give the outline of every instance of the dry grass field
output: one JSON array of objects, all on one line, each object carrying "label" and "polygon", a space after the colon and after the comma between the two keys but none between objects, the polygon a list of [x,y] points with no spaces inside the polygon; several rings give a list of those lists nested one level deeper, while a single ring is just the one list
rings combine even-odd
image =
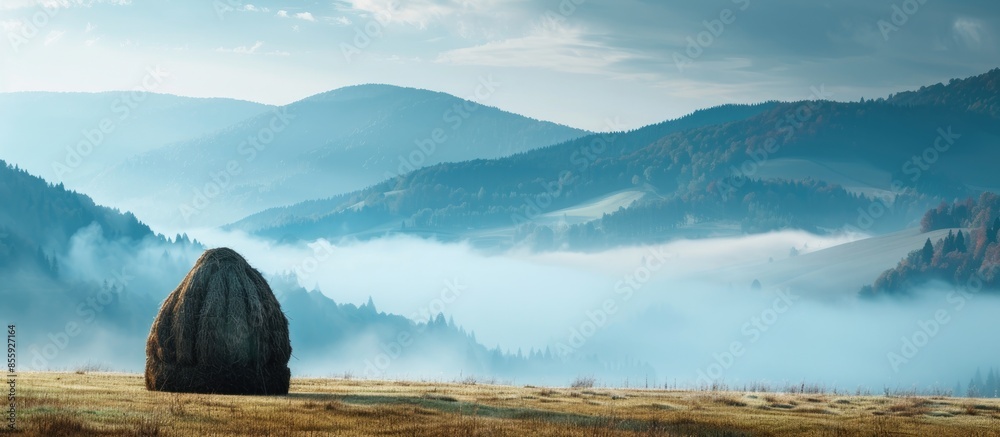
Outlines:
[{"label": "dry grass field", "polygon": [[381,436],[746,436],[851,436],[1000,436],[1000,400],[929,397],[903,397],[717,392],[699,392],[596,388],[560,389],[463,384],[367,381],[334,379],[292,379],[291,395],[278,397],[250,397],[157,393],[145,391],[141,375],[78,372],[74,373],[26,373],[18,375],[18,435],[197,436],[231,435],[276,436],[376,435]]}]

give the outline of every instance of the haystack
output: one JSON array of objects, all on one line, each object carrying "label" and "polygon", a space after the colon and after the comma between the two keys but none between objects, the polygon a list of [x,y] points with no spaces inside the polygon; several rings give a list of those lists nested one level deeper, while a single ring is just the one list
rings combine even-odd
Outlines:
[{"label": "haystack", "polygon": [[290,373],[287,366],[291,353],[287,320],[269,286],[261,274],[236,252],[227,248],[206,250],[181,283],[165,300],[153,324],[147,341],[145,379],[147,389],[153,391],[224,394],[267,395],[288,394]]}]

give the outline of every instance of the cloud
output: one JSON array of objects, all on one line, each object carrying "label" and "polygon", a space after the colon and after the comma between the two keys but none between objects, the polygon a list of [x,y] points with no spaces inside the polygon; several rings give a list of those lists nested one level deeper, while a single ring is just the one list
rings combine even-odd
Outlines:
[{"label": "cloud", "polygon": [[275,51],[263,52],[258,50],[265,45],[262,41],[257,41],[251,46],[240,46],[232,48],[228,48],[220,47],[216,49],[216,52],[225,53],[230,53],[242,55],[256,55],[279,56],[289,56],[291,53],[284,51]]},{"label": "cloud", "polygon": [[352,24],[352,22],[348,17],[344,16],[340,16],[340,17],[333,18],[333,22],[334,22],[341,25],[347,26]]},{"label": "cloud", "polygon": [[25,8],[34,6],[38,3],[32,0],[6,0],[0,4],[0,10],[11,10]]},{"label": "cloud", "polygon": [[979,48],[983,42],[982,32],[983,34],[983,26],[979,21],[965,18],[956,19],[953,25],[953,32],[955,40],[961,43],[968,48]]},{"label": "cloud", "polygon": [[100,39],[99,37],[97,38],[89,39],[85,40],[85,44],[87,47],[91,47],[95,45]]},{"label": "cloud", "polygon": [[96,29],[97,26],[95,26],[90,22],[89,21],[86,25],[84,32],[85,34],[89,34],[91,32]]},{"label": "cloud", "polygon": [[256,41],[255,44],[249,47],[245,46],[240,46],[233,48],[229,49],[220,47],[215,51],[219,52],[231,53],[240,54],[255,54],[259,48],[263,46],[263,41]]},{"label": "cloud", "polygon": [[451,29],[462,38],[498,38],[505,32],[521,28],[527,23],[540,17],[540,11],[534,11],[538,6],[533,2],[521,0],[482,0],[478,1],[456,0],[411,0],[404,2],[393,0],[348,0],[349,10],[364,16],[368,16],[383,24],[398,24],[411,26],[420,29],[426,29],[434,25],[441,25]]},{"label": "cloud", "polygon": [[404,5],[400,5],[396,0],[349,0],[351,7],[357,11],[373,15],[376,20],[386,23],[402,23],[425,29],[429,22],[454,14],[456,9],[451,1],[415,0],[408,2]]},{"label": "cloud", "polygon": [[25,27],[25,22],[20,20],[5,20],[0,23],[0,27],[4,32],[9,33],[23,34]]},{"label": "cloud", "polygon": [[48,33],[44,41],[43,45],[48,46],[52,45],[56,43],[65,35],[66,31],[59,31],[53,30]]},{"label": "cloud", "polygon": [[609,74],[608,68],[618,63],[632,59],[637,56],[629,52],[602,44],[579,29],[563,27],[556,28],[540,29],[526,36],[491,42],[472,47],[451,50],[440,54],[437,59],[439,63],[501,67],[519,67],[540,68],[563,72]]},{"label": "cloud", "polygon": [[241,11],[252,12],[261,12],[265,13],[270,12],[270,8],[264,7],[258,7],[252,4],[244,4],[240,9]]},{"label": "cloud", "polygon": [[302,20],[312,22],[316,22],[317,20],[313,14],[309,12],[303,12],[291,14],[286,10],[278,10],[276,15],[277,17],[286,18],[293,17]]},{"label": "cloud", "polygon": [[132,0],[4,0],[0,5],[0,10],[13,10],[37,7],[51,10],[56,9],[76,7],[91,7],[98,4],[116,5],[123,6],[132,4]]}]

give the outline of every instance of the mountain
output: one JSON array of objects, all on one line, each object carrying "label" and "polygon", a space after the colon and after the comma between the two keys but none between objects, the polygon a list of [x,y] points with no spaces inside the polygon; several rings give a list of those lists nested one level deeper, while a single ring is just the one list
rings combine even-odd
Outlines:
[{"label": "mountain", "polygon": [[[477,221],[468,225],[477,227],[508,224],[512,213],[530,205],[532,196],[551,196],[550,211],[624,189],[632,188],[631,184],[608,183],[604,178],[616,175],[593,171],[594,181],[579,176],[614,157],[627,156],[651,145],[665,136],[696,128],[728,123],[761,114],[777,106],[776,101],[757,105],[729,105],[698,111],[680,119],[660,123],[625,133],[593,134],[544,148],[499,159],[470,161],[437,165],[391,179],[368,189],[335,197],[266,210],[235,223],[232,228],[253,232],[263,232],[273,236],[293,235],[305,238],[329,234],[326,227],[343,225],[344,235],[375,230],[386,223],[391,230],[407,219],[417,228],[425,227],[422,219],[413,215],[419,212],[426,214],[447,209],[451,211],[474,215]],[[576,184],[571,192],[547,193],[551,184],[560,185],[561,174],[572,170]]]},{"label": "mountain", "polygon": [[314,96],[243,121],[221,131],[130,157],[127,161],[108,170],[89,190],[122,206],[169,225],[208,224],[228,222],[267,207],[285,205],[357,189],[390,177],[436,163],[500,157],[529,150],[585,135],[583,131],[519,116],[442,93],[383,85],[364,85],[344,88]]},{"label": "mountain", "polygon": [[[627,207],[646,208],[649,213],[637,213],[617,227],[654,239],[665,238],[684,225],[761,218],[755,223],[744,223],[744,229],[759,231],[793,225],[808,229],[851,226],[885,233],[910,226],[926,208],[944,198],[969,196],[1000,184],[994,165],[1000,157],[1000,126],[987,110],[997,98],[999,69],[983,75],[924,90],[913,95],[859,102],[818,101],[774,103],[744,107],[738,115],[701,124],[684,119],[629,132],[593,136],[501,159],[442,164],[388,180],[376,186],[347,195],[264,211],[234,224],[234,228],[282,239],[383,235],[389,232],[406,232],[445,238],[479,238],[506,241],[537,232],[516,232],[517,226],[544,227],[539,238],[567,242],[584,223],[606,235],[610,222]],[[796,205],[782,204],[780,189],[770,204],[761,204],[762,194],[738,187],[760,178],[791,181],[820,180],[832,187],[813,186],[813,194],[798,196]],[[891,219],[870,220],[857,212],[872,207],[892,210]],[[797,207],[800,213],[820,213],[827,220],[793,218],[790,211]],[[606,205],[604,210],[590,208],[589,217],[573,221],[584,205]],[[598,235],[606,241],[622,243],[620,236]],[[704,114],[732,112],[731,107],[712,110]],[[845,200],[824,202],[835,195]]]},{"label": "mountain", "polygon": [[48,180],[64,183],[74,189],[85,190],[92,179],[102,171],[131,155],[147,152],[168,144],[198,137],[223,128],[271,109],[266,105],[236,100],[193,98],[151,93],[123,91],[94,93],[23,92],[0,94],[0,157]]}]

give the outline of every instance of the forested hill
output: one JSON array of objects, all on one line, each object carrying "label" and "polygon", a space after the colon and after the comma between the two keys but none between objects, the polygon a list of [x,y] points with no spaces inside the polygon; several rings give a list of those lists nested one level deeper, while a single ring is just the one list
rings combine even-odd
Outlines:
[{"label": "forested hill", "polygon": [[[1000,70],[994,70],[980,77],[944,85],[927,104],[899,104],[883,99],[854,102],[807,101],[749,106],[728,121],[699,124],[666,123],[630,132],[598,135],[502,159],[443,164],[416,171],[349,195],[265,211],[237,223],[234,227],[274,237],[291,239],[384,233],[390,229],[455,232],[519,224],[511,218],[531,218],[590,202],[623,190],[637,190],[646,195],[632,207],[671,198],[685,199],[707,190],[730,191],[725,179],[734,177],[798,180],[814,176],[785,171],[800,165],[780,167],[782,161],[794,160],[823,168],[838,168],[827,182],[856,185],[848,188],[871,197],[863,203],[871,203],[902,194],[915,198],[941,199],[976,195],[985,187],[1000,186],[1000,177],[993,164],[1000,161],[1000,123],[990,116],[966,110],[970,107],[985,107],[998,96],[994,84]],[[739,220],[732,216],[693,217],[697,220]],[[969,95],[968,87],[979,84],[977,98]],[[968,102],[958,106],[936,102]],[[862,174],[874,175],[859,183]]]},{"label": "forested hill", "polygon": [[[109,341],[148,332],[149,323],[163,298],[183,277],[202,247],[185,236],[170,239],[156,234],[131,214],[98,205],[88,196],[49,183],[5,162],[0,163],[0,241],[0,318],[18,326],[21,340],[47,352],[45,357],[28,359],[53,366],[74,361],[75,356],[93,346],[106,347]],[[53,343],[68,325],[80,330],[72,341]]]},{"label": "forested hill", "polygon": [[[490,194],[488,198],[476,198],[473,204],[461,206],[462,214],[472,214],[490,221],[505,220],[531,196],[546,193],[546,183],[558,181],[561,173],[568,172],[580,175],[586,170],[615,157],[625,156],[654,143],[665,136],[691,129],[727,123],[758,115],[777,106],[776,101],[754,105],[728,105],[697,111],[685,117],[648,126],[633,131],[596,134],[500,159],[477,160],[437,165],[385,181],[365,190],[325,199],[305,202],[291,206],[268,209],[234,224],[234,228],[252,231],[277,228],[287,225],[313,227],[314,221],[339,212],[364,201],[364,208],[360,208],[362,216],[369,216],[376,221],[396,215],[406,219],[425,208],[430,215],[454,201],[461,205],[468,195]],[[607,179],[603,177],[593,181],[583,178],[577,179],[574,191],[560,193],[555,205],[568,205],[581,199],[607,192]],[[348,222],[358,223],[351,230],[370,227],[364,218],[345,218]],[[383,193],[390,193],[386,199],[402,194],[390,209],[383,201]],[[315,223],[317,232],[324,233],[325,224]],[[460,190],[455,196],[441,195],[446,191]],[[414,222],[423,223],[423,218],[416,217]]]},{"label": "forested hill", "polygon": [[903,92],[890,96],[887,100],[891,103],[899,105],[926,105],[950,108],[954,110],[980,114],[1000,119],[1000,67],[985,74],[964,79],[953,79],[946,85],[941,83],[931,86],[923,87],[916,91]]},{"label": "forested hill", "polygon": [[[393,176],[437,163],[506,156],[583,136],[590,132],[529,118],[440,92],[386,85],[356,85],[318,94],[244,120],[220,130],[135,155],[105,170],[87,189],[113,200],[159,225],[175,227],[224,224],[265,208],[353,191]],[[224,188],[203,206],[192,209],[192,193],[213,182]],[[239,166],[219,176],[232,163]]]},{"label": "forested hill", "polygon": [[0,211],[0,267],[9,265],[20,259],[33,259],[29,256],[42,252],[51,256],[66,249],[70,238],[84,227],[97,224],[105,238],[137,241],[154,235],[148,226],[140,222],[130,213],[122,213],[113,209],[97,205],[87,196],[65,189],[62,184],[53,185],[20,169],[0,160],[0,204],[5,205]]},{"label": "forested hill", "polygon": [[994,292],[1000,290],[1000,196],[993,193],[984,193],[976,200],[970,199],[950,204],[944,203],[926,213],[922,221],[922,231],[957,228],[945,237],[935,242],[928,239],[921,250],[913,251],[895,267],[883,273],[873,284],[861,290],[863,295],[896,295],[910,293],[933,281],[937,281],[972,291],[988,290]]}]

